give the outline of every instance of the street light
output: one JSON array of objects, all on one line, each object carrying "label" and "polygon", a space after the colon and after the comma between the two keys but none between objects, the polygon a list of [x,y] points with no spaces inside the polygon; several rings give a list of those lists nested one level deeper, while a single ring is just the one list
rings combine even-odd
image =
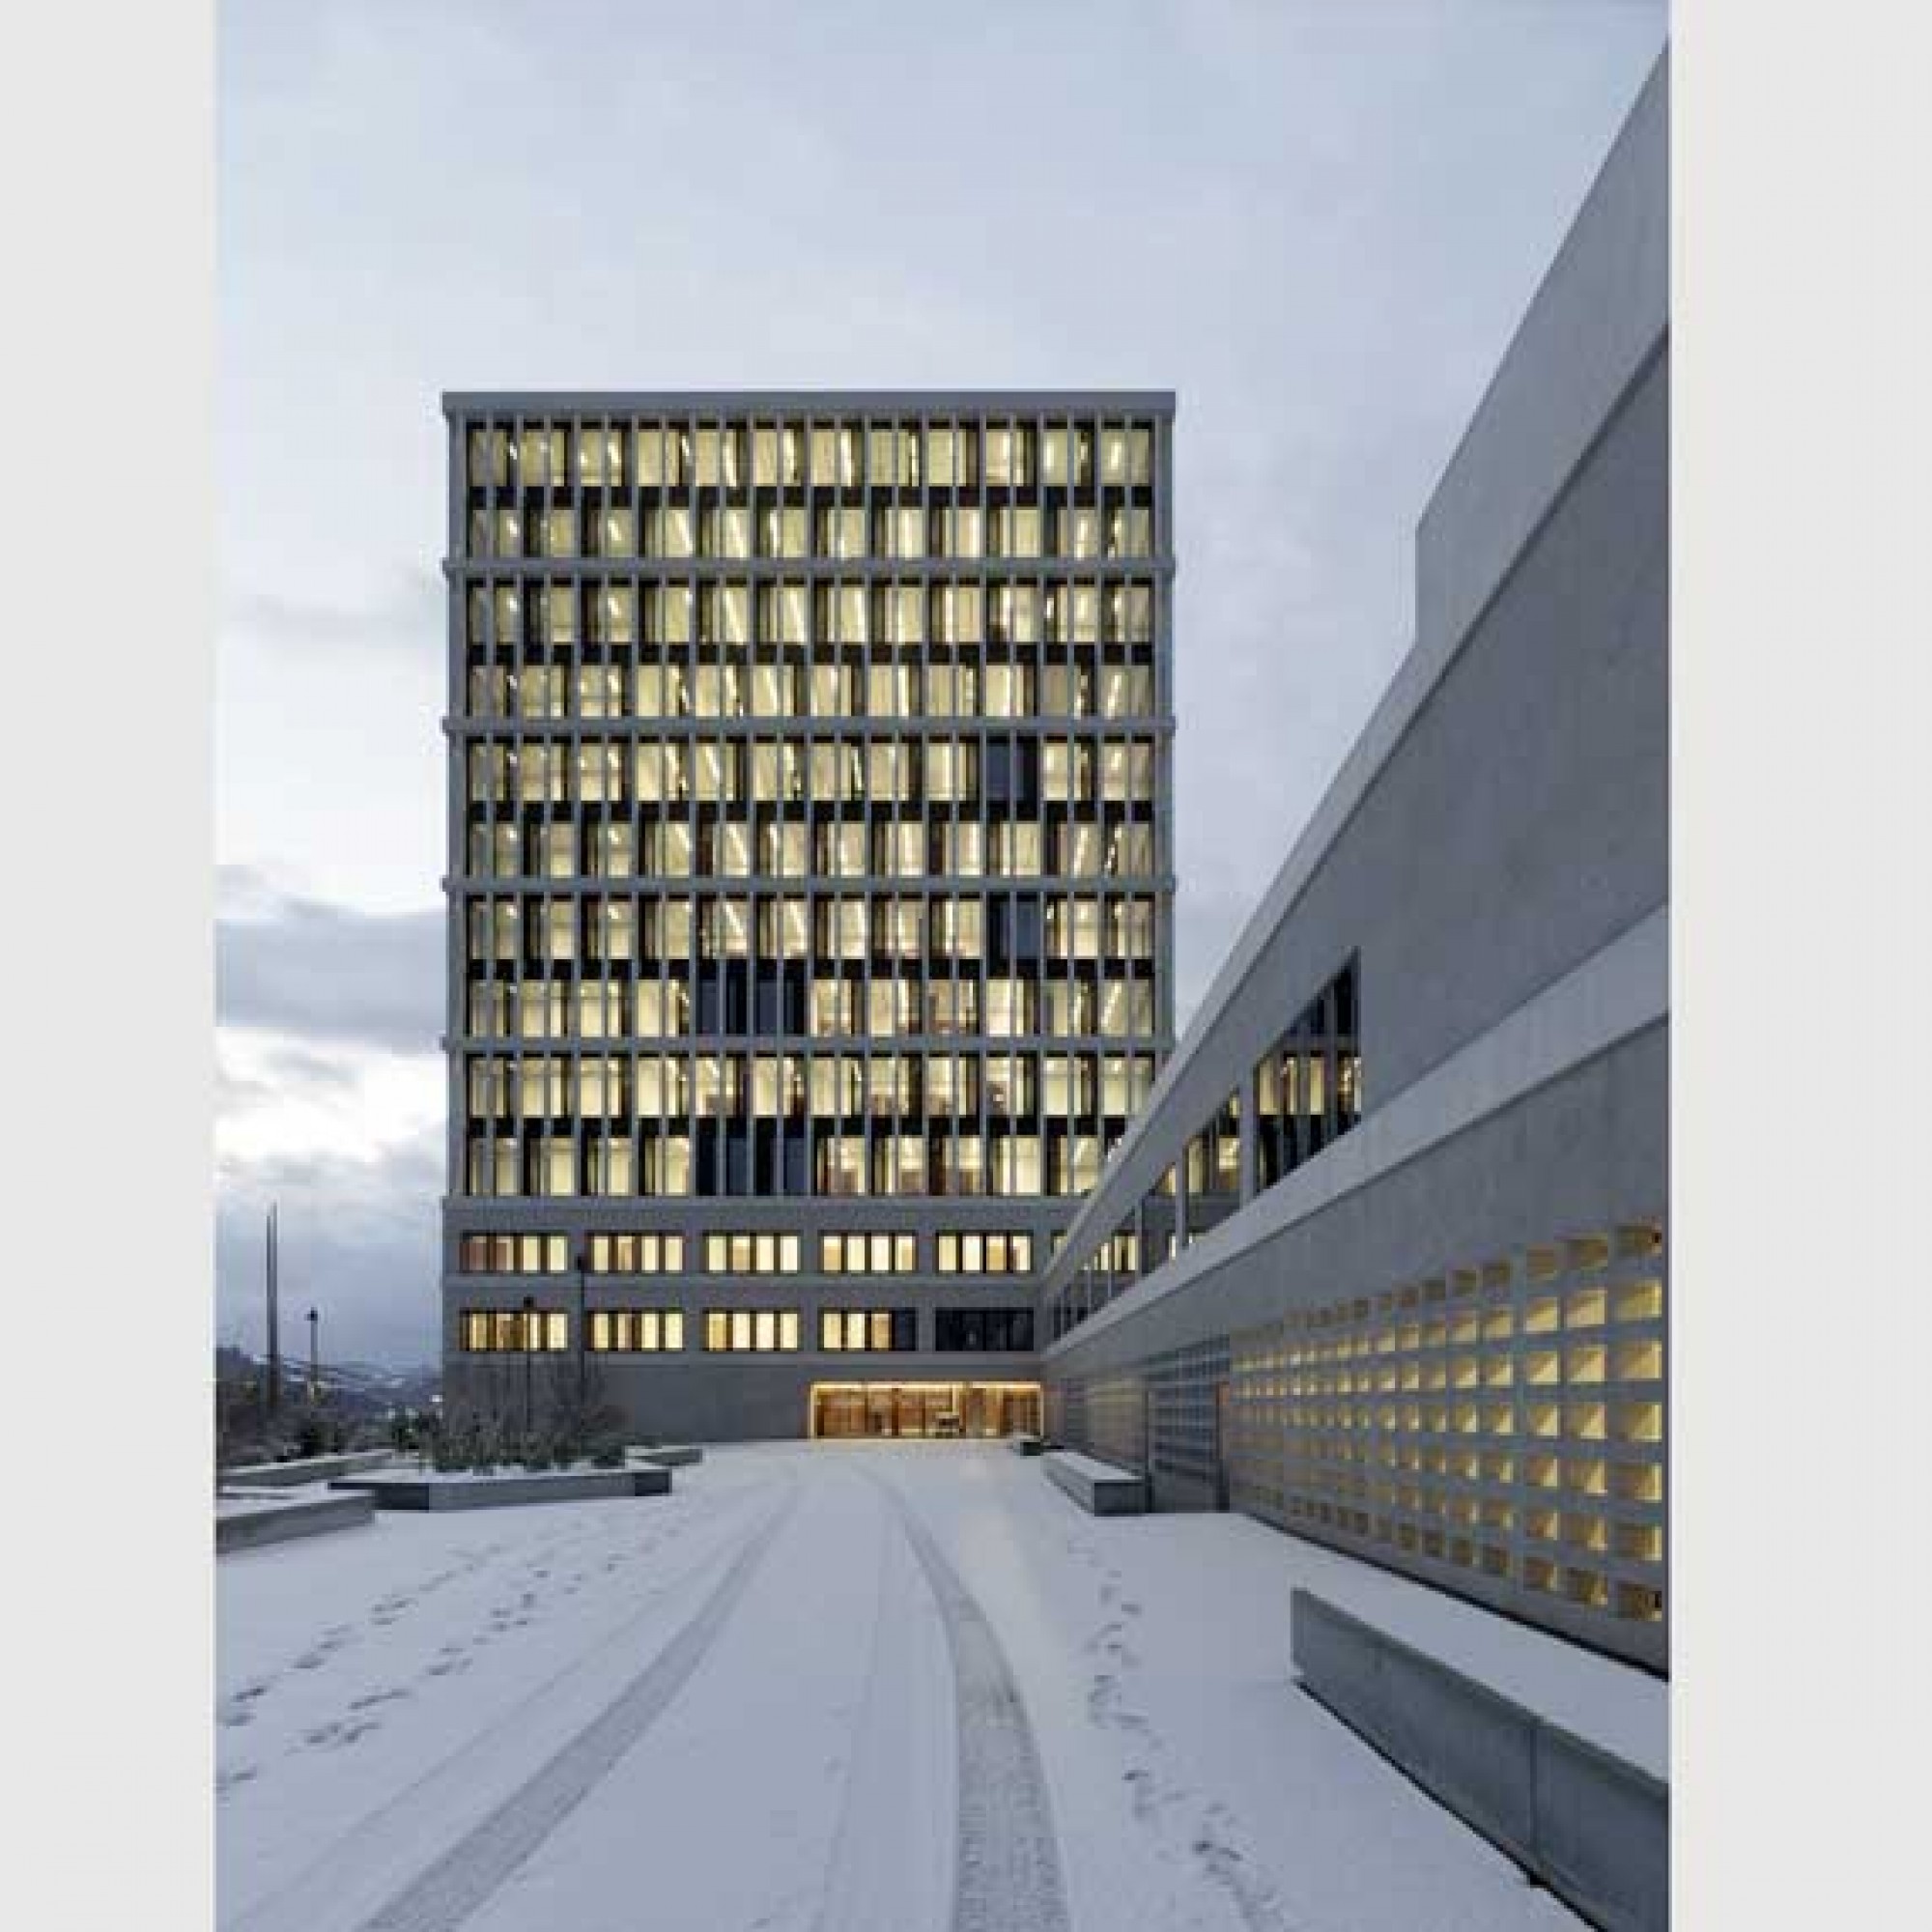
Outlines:
[{"label": "street light", "polygon": [[536,1304],[534,1295],[526,1294],[522,1299],[523,1321],[522,1336],[525,1369],[525,1435],[526,1447],[532,1429],[532,1382],[534,1337],[534,1323]]},{"label": "street light", "polygon": [[310,1330],[309,1397],[311,1406],[317,1402],[319,1393],[319,1311],[312,1306],[307,1312],[306,1318]]},{"label": "street light", "polygon": [[578,1295],[578,1318],[576,1345],[577,1364],[577,1390],[580,1420],[586,1397],[586,1274],[589,1259],[588,1240],[579,1239],[575,1252]]}]

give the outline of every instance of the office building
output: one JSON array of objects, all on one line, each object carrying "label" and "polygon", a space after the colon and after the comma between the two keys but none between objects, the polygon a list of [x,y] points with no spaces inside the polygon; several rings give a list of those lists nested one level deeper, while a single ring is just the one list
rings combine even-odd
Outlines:
[{"label": "office building", "polygon": [[1035,1273],[1150,1089],[1172,1039],[1170,794],[1171,396],[1163,393],[459,394],[443,398],[448,436],[449,1178],[443,1220],[444,1350],[452,1401],[486,1401],[526,1371],[584,1376],[642,1432],[714,1439],[808,1434],[997,1434],[1039,1419]]}]

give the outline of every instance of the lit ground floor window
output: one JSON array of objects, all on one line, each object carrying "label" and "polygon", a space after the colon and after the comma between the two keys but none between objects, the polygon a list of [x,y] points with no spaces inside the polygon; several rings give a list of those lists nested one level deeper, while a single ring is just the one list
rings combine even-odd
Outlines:
[{"label": "lit ground floor window", "polygon": [[711,1352],[792,1352],[801,1349],[799,1310],[712,1310],[706,1311],[704,1319],[704,1349]]},{"label": "lit ground floor window", "polygon": [[589,1348],[597,1352],[646,1352],[676,1351],[685,1349],[685,1315],[678,1309],[645,1309],[594,1310],[589,1317]]},{"label": "lit ground floor window", "polygon": [[887,1309],[821,1309],[819,1319],[819,1348],[825,1351],[911,1351],[917,1348],[917,1312],[912,1306]]},{"label": "lit ground floor window", "polygon": [[1016,1433],[1039,1433],[1042,1404],[1039,1383],[854,1380],[813,1382],[809,1394],[809,1434],[818,1438],[913,1438],[954,1437],[994,1438]]},{"label": "lit ground floor window", "polygon": [[461,1346],[465,1352],[477,1353],[563,1351],[568,1346],[568,1318],[563,1312],[512,1310],[463,1310],[460,1320]]}]

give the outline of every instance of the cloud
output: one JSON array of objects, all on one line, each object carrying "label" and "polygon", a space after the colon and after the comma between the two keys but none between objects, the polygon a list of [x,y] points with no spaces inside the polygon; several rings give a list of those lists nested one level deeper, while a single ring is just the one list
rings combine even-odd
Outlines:
[{"label": "cloud", "polygon": [[440,911],[383,915],[289,893],[263,867],[225,865],[217,869],[216,1201],[217,1338],[261,1346],[261,1226],[270,1202],[280,1207],[285,1333],[310,1304],[322,1311],[325,1354],[410,1367],[438,1353],[438,1228],[444,1175],[443,1064],[435,1039],[442,1023],[443,917]]},{"label": "cloud", "polygon": [[372,913],[316,899],[276,895],[259,871],[225,867],[217,889],[233,910],[216,924],[217,1012],[220,1025],[409,1053],[435,1052],[443,1022],[445,915],[440,908],[400,914]]},{"label": "cloud", "polygon": [[433,1362],[439,1357],[439,1219],[443,1155],[441,1128],[435,1125],[385,1151],[375,1163],[340,1156],[293,1155],[257,1161],[223,1163],[217,1175],[215,1331],[218,1339],[259,1349],[263,1340],[263,1256],[265,1216],[271,1201],[278,1209],[280,1291],[284,1343],[292,1348],[304,1311],[314,1305],[321,1315],[321,1347],[326,1359],[375,1361],[398,1367]]},{"label": "cloud", "polygon": [[445,644],[446,587],[438,574],[417,566],[396,566],[372,593],[358,602],[331,601],[257,588],[233,591],[227,601],[224,625],[232,634],[280,649],[307,652],[346,647],[440,655]]}]

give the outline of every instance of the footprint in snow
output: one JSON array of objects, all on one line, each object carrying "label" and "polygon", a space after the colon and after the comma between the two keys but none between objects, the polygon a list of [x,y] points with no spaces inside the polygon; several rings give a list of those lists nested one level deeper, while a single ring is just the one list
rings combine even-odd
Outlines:
[{"label": "footprint in snow", "polygon": [[338,1719],[315,1727],[304,1733],[304,1743],[315,1747],[338,1747],[352,1744],[368,1733],[380,1727],[377,1719],[369,1719],[354,1721]]},{"label": "footprint in snow", "polygon": [[217,1707],[217,1722],[226,1727],[239,1727],[252,1721],[254,1712],[249,1707],[267,1693],[272,1680],[264,1680],[242,1687]]}]

